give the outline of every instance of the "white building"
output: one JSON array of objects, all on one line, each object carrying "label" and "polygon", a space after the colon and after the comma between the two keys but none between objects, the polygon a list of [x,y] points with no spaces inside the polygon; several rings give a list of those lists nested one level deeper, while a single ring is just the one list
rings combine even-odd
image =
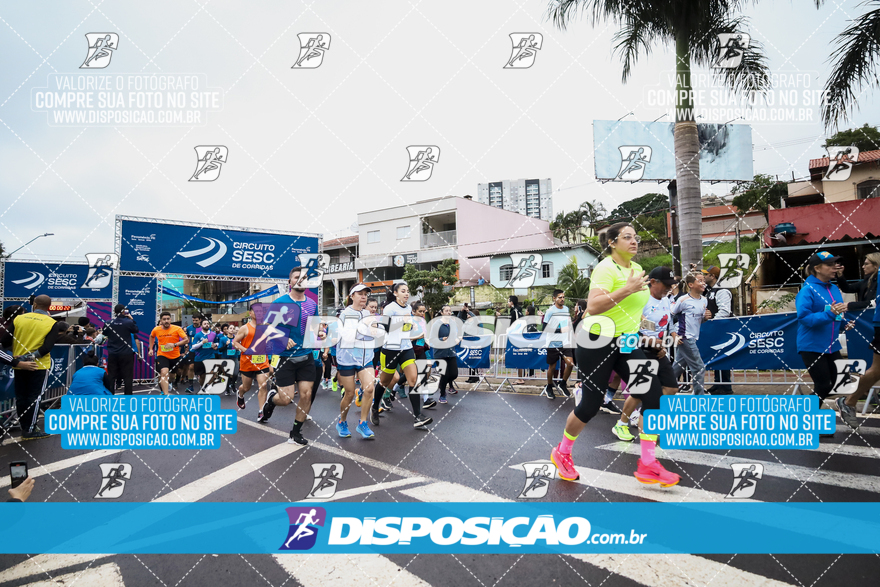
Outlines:
[{"label": "white building", "polygon": [[481,203],[534,218],[551,221],[553,215],[551,179],[529,179],[507,180],[478,184],[478,190],[477,201]]}]

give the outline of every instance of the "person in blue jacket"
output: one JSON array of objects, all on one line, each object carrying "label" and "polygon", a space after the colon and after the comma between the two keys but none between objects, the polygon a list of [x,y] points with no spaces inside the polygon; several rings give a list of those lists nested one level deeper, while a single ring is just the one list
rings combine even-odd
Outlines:
[{"label": "person in blue jacket", "polygon": [[836,360],[842,359],[840,343],[837,338],[841,332],[852,328],[853,324],[844,322],[843,313],[847,310],[848,304],[844,303],[841,291],[832,281],[835,277],[839,258],[825,251],[820,251],[810,257],[807,267],[807,278],[796,298],[796,304],[798,324],[797,349],[813,381],[814,393],[823,400],[833,391],[837,378]]},{"label": "person in blue jacket", "polygon": [[93,351],[89,351],[83,358],[83,368],[79,369],[74,375],[67,392],[70,395],[113,395],[114,382],[108,373],[102,368],[98,366],[100,359]]}]

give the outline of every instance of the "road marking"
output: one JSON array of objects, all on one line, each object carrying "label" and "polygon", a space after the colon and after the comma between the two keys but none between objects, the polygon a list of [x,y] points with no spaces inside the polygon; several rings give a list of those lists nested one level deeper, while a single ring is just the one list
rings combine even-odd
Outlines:
[{"label": "road marking", "polygon": [[853,456],[869,458],[880,458],[880,446],[866,446],[844,445],[829,443],[820,443],[818,449],[813,450],[807,452],[818,452],[830,454]]},{"label": "road marking", "polygon": [[[309,446],[355,461],[361,464],[370,466],[404,478],[421,477],[418,473],[399,467],[395,466],[333,446],[317,442],[310,441]],[[288,433],[239,417],[238,422],[275,435],[284,438],[288,438]]]},{"label": "road marking", "polygon": [[869,427],[863,424],[854,433],[853,429],[846,425],[838,424],[836,429],[836,433],[843,434],[845,438],[851,435],[851,433],[854,438],[860,435],[865,436],[873,436],[880,435],[880,427]]},{"label": "road marking", "polygon": [[744,585],[755,587],[790,587],[791,583],[785,583],[694,555],[680,554],[636,554],[630,555],[590,554],[565,555],[607,570],[615,574],[652,587],[677,587],[683,585],[699,585],[715,587],[740,587]]},{"label": "road marking", "polygon": [[427,582],[381,555],[366,554],[333,555],[327,554],[274,554],[274,559],[303,587],[347,587],[354,583],[370,585],[410,587],[432,587]]},{"label": "road marking", "polygon": [[97,567],[91,567],[84,570],[54,577],[50,579],[44,579],[23,585],[21,587],[70,587],[74,586],[103,587],[124,587],[123,579],[117,563],[108,563]]},{"label": "road marking", "polygon": [[[643,484],[636,480],[634,476],[611,472],[575,465],[580,474],[579,480],[572,482],[577,484],[595,488],[601,491],[611,491],[658,502],[725,502],[726,495],[690,485],[688,477],[684,477],[681,484],[668,488],[661,488],[657,485],[649,485]],[[523,471],[522,465],[513,465],[508,468]],[[756,502],[759,500],[743,499],[738,499],[737,502]]]},{"label": "road marking", "polygon": [[[854,473],[844,473],[797,465],[783,464],[769,460],[752,457],[726,456],[688,450],[665,450],[657,447],[657,459],[666,458],[676,462],[720,468],[730,469],[730,464],[756,461],[764,464],[764,476],[768,476],[810,483],[816,483],[867,491],[876,492],[880,486],[880,477]],[[603,445],[595,448],[630,454],[638,454],[640,449],[636,444],[620,442]]]},{"label": "road marking", "polygon": [[[440,481],[431,484],[404,490],[399,492],[416,500],[426,502],[447,502],[451,501],[462,502],[507,502],[511,501],[486,492],[481,491],[455,483]],[[449,499],[449,495],[454,495],[456,499]]]},{"label": "road marking", "polygon": [[[684,554],[657,555],[653,554],[605,554],[599,555],[585,554],[561,555],[571,557],[651,587],[677,587],[681,585],[709,585],[716,587],[738,587],[742,585],[754,585],[760,587],[790,587],[788,583],[781,582],[694,555]],[[455,502],[468,501],[478,496],[480,501],[512,501],[454,483],[441,482],[405,490],[401,492],[421,501]],[[579,467],[583,478],[585,469]],[[633,478],[626,481],[638,484]]]},{"label": "road marking", "polygon": [[[85,453],[45,465],[29,468],[28,473],[29,477],[37,477],[49,474],[67,468],[73,467],[88,462],[104,458],[117,453],[124,452],[124,449],[104,449]],[[0,476],[0,489],[10,485],[10,479],[8,475]]]},{"label": "road marking", "polygon": [[41,554],[29,558],[8,569],[0,572],[0,583],[12,582],[23,578],[46,573],[90,562],[102,558],[115,556],[111,554]]},{"label": "road marking", "polygon": [[383,491],[402,486],[409,485],[426,481],[427,479],[419,477],[411,477],[388,482],[379,483],[371,485],[353,488],[336,492],[332,498],[326,499],[311,499],[305,500],[310,502],[331,501],[336,501],[359,495]]},{"label": "road marking", "polygon": [[283,443],[272,447],[243,459],[166,494],[154,500],[156,502],[196,502],[238,480],[245,475],[252,473],[264,466],[304,448],[300,445]]}]

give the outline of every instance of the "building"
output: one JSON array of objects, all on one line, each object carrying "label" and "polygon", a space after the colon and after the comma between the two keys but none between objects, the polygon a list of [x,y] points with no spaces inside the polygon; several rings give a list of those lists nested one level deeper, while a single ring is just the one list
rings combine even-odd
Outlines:
[{"label": "building", "polygon": [[[704,245],[714,242],[725,242],[735,240],[737,225],[739,225],[740,237],[761,235],[768,224],[766,217],[761,211],[751,210],[743,214],[732,204],[719,204],[715,201],[708,204],[704,203],[701,210],[702,216],[701,234]],[[667,211],[667,234],[671,234],[671,216]]]},{"label": "building", "polygon": [[489,259],[481,256],[495,252],[553,247],[554,243],[547,221],[525,217],[517,213],[499,209],[473,201],[470,197],[445,196],[421,201],[412,204],[358,213],[359,239],[359,255],[355,264],[359,280],[373,287],[391,285],[395,279],[402,278],[406,265],[414,265],[421,270],[438,266],[444,259],[457,259],[459,263],[459,284],[464,285],[476,285],[481,278],[489,280]]},{"label": "building", "polygon": [[323,297],[321,303],[322,308],[329,310],[342,307],[352,286],[358,281],[358,272],[354,265],[358,256],[359,244],[359,235],[352,235],[323,241],[321,252],[329,254],[330,258],[327,270],[324,275],[323,286]]},{"label": "building", "polygon": [[551,179],[529,179],[507,180],[478,184],[477,202],[481,203],[534,218],[550,221],[553,216]]},{"label": "building", "polygon": [[788,184],[788,195],[782,208],[769,210],[769,225],[763,232],[763,247],[757,250],[763,259],[756,275],[758,288],[753,289],[753,302],[759,304],[765,299],[778,298],[780,294],[796,293],[804,279],[804,268],[809,257],[818,250],[825,250],[843,257],[844,277],[850,280],[861,279],[860,266],[865,254],[880,251],[880,154],[879,150],[861,153],[846,181],[824,181],[823,177],[829,165],[828,158],[810,160],[810,180],[795,181]]},{"label": "building", "polygon": [[534,286],[555,286],[558,281],[559,271],[573,260],[577,262],[578,268],[582,276],[589,277],[593,267],[599,262],[600,258],[599,252],[587,244],[568,244],[558,241],[552,246],[523,250],[513,250],[502,253],[495,252],[484,255],[490,260],[489,283],[494,287],[500,289],[509,288],[508,284],[512,277],[515,268],[511,261],[511,254],[521,253],[541,255],[541,273],[536,276]]},{"label": "building", "polygon": [[788,197],[785,202],[785,208],[805,205],[867,199],[880,197],[880,150],[861,152],[856,163],[852,166],[850,177],[843,181],[826,181],[822,178],[827,171],[829,163],[829,158],[811,159],[809,165],[810,179],[795,181],[788,184]]}]

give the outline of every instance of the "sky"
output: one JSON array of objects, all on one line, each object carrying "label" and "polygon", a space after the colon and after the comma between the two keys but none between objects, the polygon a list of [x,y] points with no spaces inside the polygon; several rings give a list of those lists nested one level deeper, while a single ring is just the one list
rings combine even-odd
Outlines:
[{"label": "sky", "polygon": [[[555,212],[572,210],[585,200],[598,200],[608,209],[647,192],[665,192],[665,183],[603,184],[595,181],[592,120],[652,120],[663,114],[646,97],[675,66],[671,47],[656,45],[638,61],[627,84],[621,82],[621,59],[613,50],[614,25],[577,18],[566,31],[558,31],[546,17],[547,1],[497,1],[275,2],[187,1],[136,3],[89,1],[0,3],[0,50],[4,57],[0,88],[0,183],[0,241],[9,252],[41,233],[52,232],[15,254],[15,258],[83,261],[86,253],[113,250],[115,215],[323,234],[327,238],[351,233],[358,213],[446,195],[476,195],[477,183],[520,178],[552,178]],[[65,76],[106,75],[122,81],[135,74],[193,74],[222,98],[222,110],[201,112],[203,124],[171,126],[55,126],[35,102],[35,94]],[[799,75],[797,91],[821,89],[831,69],[828,60],[835,36],[863,11],[856,1],[828,2],[818,11],[811,0],[761,2],[749,7],[747,32],[763,45],[772,71]],[[823,156],[824,129],[814,107],[814,121],[752,124],[754,171],[786,178],[806,176],[808,159]],[[403,182],[409,145],[437,145],[441,156],[428,182]],[[544,39],[531,68],[504,69],[512,48],[510,33],[540,33]],[[87,33],[116,33],[120,39],[107,67],[99,70],[80,70],[88,54]],[[329,33],[330,46],[318,68],[292,69],[300,50],[298,33]],[[225,145],[229,155],[215,181],[190,181],[197,164],[196,146]],[[842,128],[877,123],[877,91],[869,89],[859,96],[858,110]],[[730,184],[703,185],[704,194],[729,192]]]}]

